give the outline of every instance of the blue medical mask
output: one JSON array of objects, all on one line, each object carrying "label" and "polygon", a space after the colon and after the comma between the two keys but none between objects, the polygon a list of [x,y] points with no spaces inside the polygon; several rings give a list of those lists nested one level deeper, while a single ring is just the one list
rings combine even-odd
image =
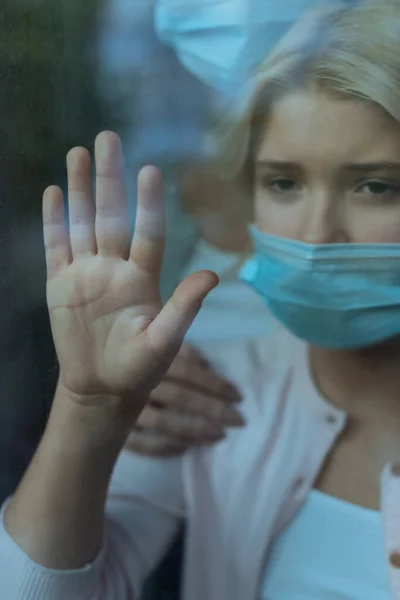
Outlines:
[{"label": "blue medical mask", "polygon": [[255,253],[241,270],[240,278],[251,285],[264,299],[272,314],[290,331],[297,337],[317,346],[341,349],[367,347],[400,334],[400,244],[331,244],[313,245],[269,235],[251,227]]},{"label": "blue medical mask", "polygon": [[318,4],[318,0],[156,0],[155,27],[160,39],[174,48],[180,61],[189,71],[218,92],[228,96],[234,94],[259,64],[294,23],[305,13]]}]

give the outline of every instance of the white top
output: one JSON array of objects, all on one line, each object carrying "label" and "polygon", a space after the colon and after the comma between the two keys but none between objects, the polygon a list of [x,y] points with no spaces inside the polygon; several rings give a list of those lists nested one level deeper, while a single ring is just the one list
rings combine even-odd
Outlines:
[{"label": "white top", "polygon": [[286,530],[278,539],[268,562],[264,583],[260,600],[386,600],[390,598],[382,528],[381,513],[354,505],[313,490],[310,494],[303,508]]}]

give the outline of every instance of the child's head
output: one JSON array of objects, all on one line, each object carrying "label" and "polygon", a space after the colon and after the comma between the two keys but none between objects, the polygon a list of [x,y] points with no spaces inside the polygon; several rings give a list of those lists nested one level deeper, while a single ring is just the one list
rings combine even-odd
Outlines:
[{"label": "child's head", "polygon": [[237,173],[246,165],[251,177],[252,192],[255,202],[255,220],[260,229],[276,235],[312,243],[347,242],[400,242],[400,2],[396,0],[365,0],[351,7],[337,9],[322,16],[305,35],[292,34],[292,40],[262,64],[251,84],[251,91],[231,127],[223,131],[224,165],[230,174]]}]

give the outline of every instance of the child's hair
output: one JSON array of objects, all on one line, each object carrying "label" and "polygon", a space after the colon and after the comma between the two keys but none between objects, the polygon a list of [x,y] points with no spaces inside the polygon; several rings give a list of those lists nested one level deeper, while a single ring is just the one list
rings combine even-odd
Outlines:
[{"label": "child's hair", "polygon": [[311,85],[340,97],[354,97],[361,100],[373,102],[396,120],[400,122],[400,0],[362,0],[350,6],[342,6],[321,15],[307,31],[297,27],[282,45],[259,66],[245,92],[241,104],[226,118],[221,119],[214,131],[219,149],[220,162],[219,169],[221,176],[229,178],[249,168],[267,123],[269,110],[273,103],[291,90]]}]

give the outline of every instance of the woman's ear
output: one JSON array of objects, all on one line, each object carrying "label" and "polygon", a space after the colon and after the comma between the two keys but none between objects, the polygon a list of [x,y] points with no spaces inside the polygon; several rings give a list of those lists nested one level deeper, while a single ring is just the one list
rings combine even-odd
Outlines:
[{"label": "woman's ear", "polygon": [[183,209],[197,220],[202,235],[208,242],[222,250],[236,252],[245,251],[248,247],[249,236],[247,227],[252,215],[252,199],[247,179],[247,174],[243,173],[231,180],[224,180],[217,174],[214,165],[202,165],[186,170],[181,179],[181,192]]}]

